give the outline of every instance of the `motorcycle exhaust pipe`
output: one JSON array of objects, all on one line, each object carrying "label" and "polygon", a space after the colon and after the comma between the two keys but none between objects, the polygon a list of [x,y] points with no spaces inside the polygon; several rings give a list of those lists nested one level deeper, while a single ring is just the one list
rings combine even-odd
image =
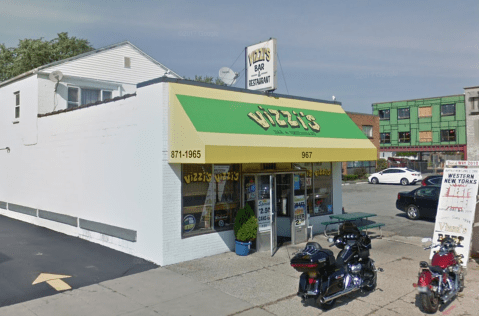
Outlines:
[{"label": "motorcycle exhaust pipe", "polygon": [[359,290],[359,287],[352,287],[336,293],[330,296],[321,298],[320,301],[321,303],[325,303],[332,300],[344,295],[351,293],[355,291]]}]

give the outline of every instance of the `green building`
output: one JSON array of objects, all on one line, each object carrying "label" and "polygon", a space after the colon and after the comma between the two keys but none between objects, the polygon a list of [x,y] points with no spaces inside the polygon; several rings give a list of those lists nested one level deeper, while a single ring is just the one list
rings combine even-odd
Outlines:
[{"label": "green building", "polygon": [[429,163],[442,163],[447,159],[467,159],[466,131],[465,98],[462,94],[448,96],[400,101],[377,103],[372,103],[373,114],[379,116],[380,122],[380,155],[384,158],[391,156],[398,152],[410,152],[418,156],[419,160],[427,159]]}]

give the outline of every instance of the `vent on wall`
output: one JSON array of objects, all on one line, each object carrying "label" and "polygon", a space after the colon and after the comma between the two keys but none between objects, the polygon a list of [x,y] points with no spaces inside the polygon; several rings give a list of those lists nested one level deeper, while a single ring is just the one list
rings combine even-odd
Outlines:
[{"label": "vent on wall", "polygon": [[124,68],[130,68],[131,66],[131,61],[130,57],[124,57]]}]

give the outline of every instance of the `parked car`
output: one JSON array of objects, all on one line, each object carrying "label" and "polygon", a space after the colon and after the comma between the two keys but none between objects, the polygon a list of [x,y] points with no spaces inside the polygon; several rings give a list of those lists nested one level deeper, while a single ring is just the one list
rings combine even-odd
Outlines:
[{"label": "parked car", "polygon": [[410,219],[415,220],[422,217],[435,218],[437,211],[438,203],[441,186],[422,186],[418,188],[409,192],[399,192],[397,198],[396,204],[396,208],[402,211],[406,212],[406,216]]},{"label": "parked car", "polygon": [[414,184],[418,181],[422,180],[421,172],[417,171],[407,168],[390,168],[371,174],[368,178],[369,183],[375,184],[382,183],[398,183],[403,185]]},{"label": "parked car", "polygon": [[421,181],[421,185],[423,186],[432,185],[436,185],[440,186],[441,185],[443,176],[441,175],[431,175],[426,177]]}]

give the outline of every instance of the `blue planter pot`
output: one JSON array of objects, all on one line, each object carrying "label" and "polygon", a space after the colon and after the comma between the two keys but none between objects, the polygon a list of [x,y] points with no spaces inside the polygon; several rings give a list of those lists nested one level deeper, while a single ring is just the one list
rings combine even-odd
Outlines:
[{"label": "blue planter pot", "polygon": [[243,256],[247,256],[249,253],[251,246],[252,243],[250,242],[243,242],[236,240],[235,241],[235,251],[237,255]]}]

